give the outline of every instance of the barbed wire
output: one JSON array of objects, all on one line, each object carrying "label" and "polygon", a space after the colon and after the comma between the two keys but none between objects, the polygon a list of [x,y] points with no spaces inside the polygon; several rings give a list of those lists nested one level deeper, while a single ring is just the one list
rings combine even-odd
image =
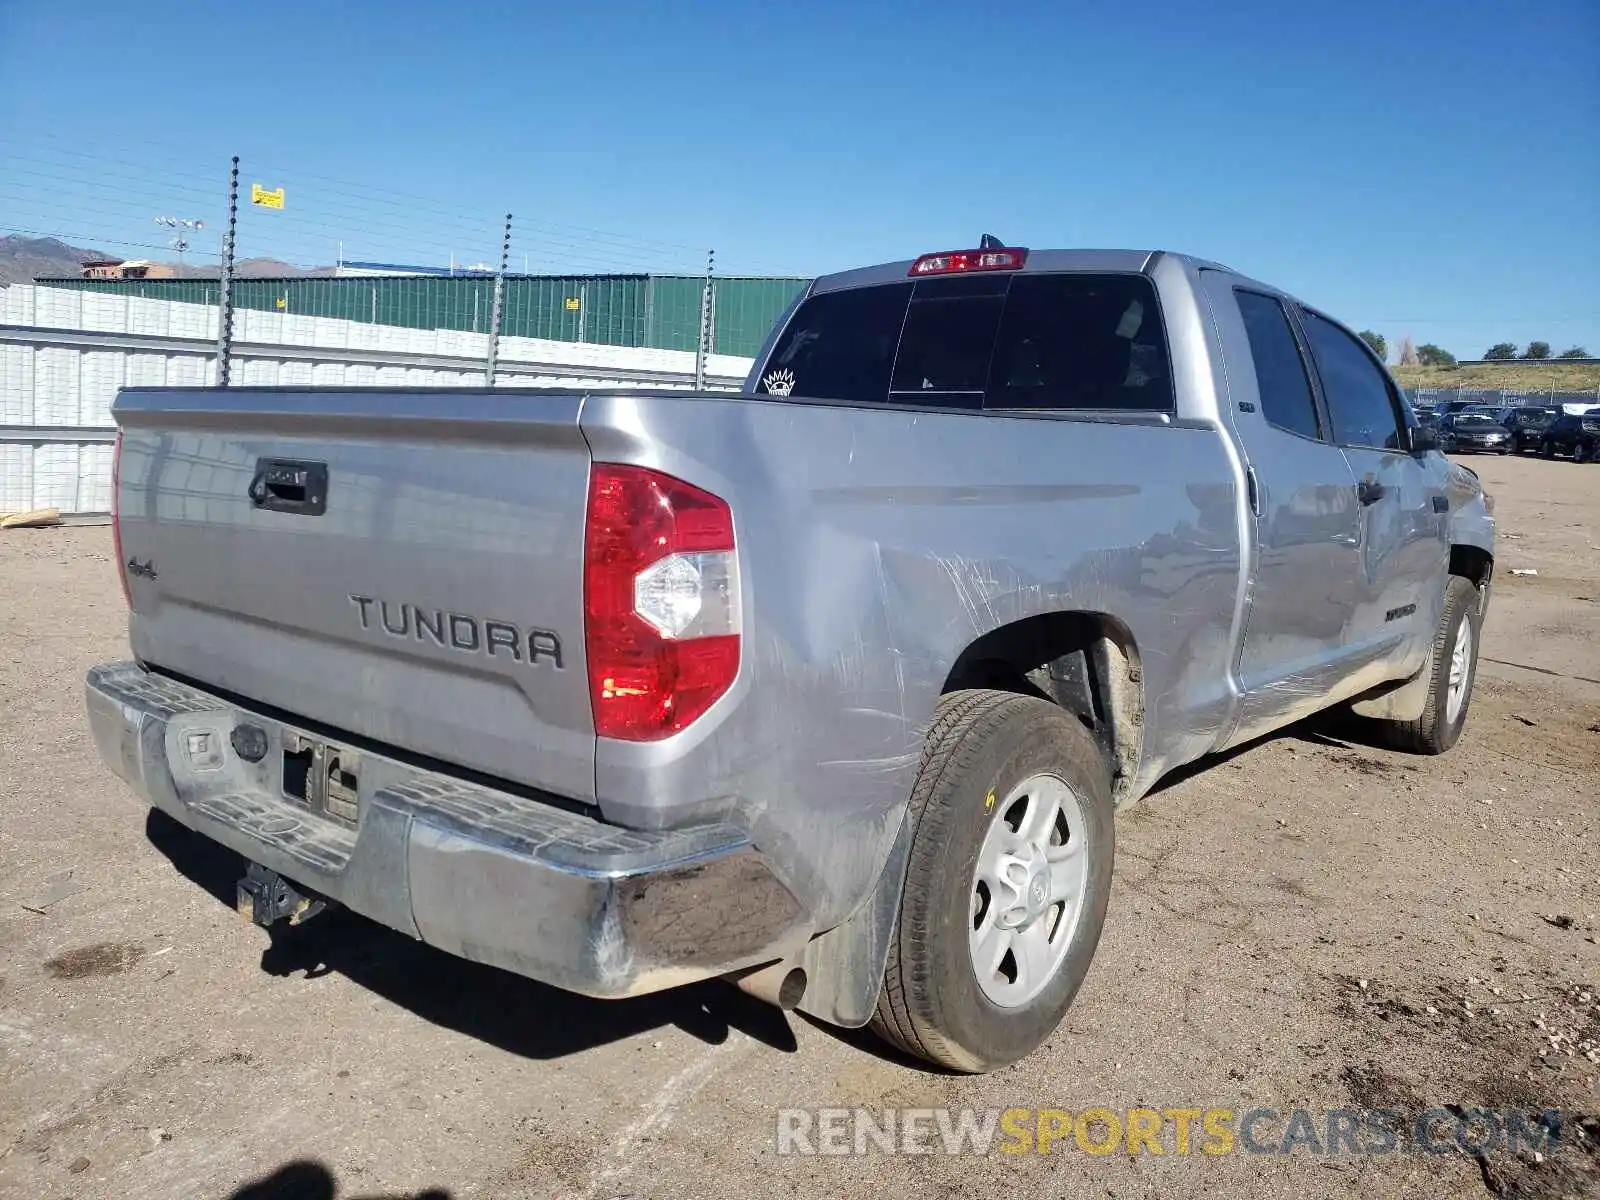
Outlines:
[{"label": "barbed wire", "polygon": [[[401,192],[388,185],[380,188],[366,181],[351,180],[307,170],[301,165],[272,162],[255,162],[247,158],[243,164],[256,174],[291,178],[296,182],[322,185],[323,191],[355,198],[369,204],[460,218],[460,210],[412,193]],[[170,145],[148,139],[118,138],[121,145],[144,145],[158,150],[163,157],[119,158],[114,150],[83,151],[75,141],[73,147],[49,146],[49,151],[93,162],[145,169],[153,162],[171,164],[170,176],[217,186],[212,175],[195,171],[194,166],[200,155],[187,155],[181,159],[172,159]],[[535,215],[518,225],[557,234],[566,234],[619,245],[685,251],[699,258],[707,248],[693,243],[642,237],[629,233],[542,219]],[[62,140],[59,135],[44,134],[51,143]],[[0,135],[0,146],[7,143],[6,135]],[[522,209],[533,212],[533,206],[523,204]],[[219,171],[215,178],[220,178],[226,173]]]},{"label": "barbed wire", "polygon": [[[419,265],[445,266],[448,261],[490,261],[496,254],[498,213],[504,209],[531,211],[516,204],[486,206],[484,213],[469,213],[427,197],[278,164],[244,162],[247,174],[289,192],[289,211],[255,212],[245,206],[240,254],[322,266],[338,260],[415,262]],[[166,166],[176,160],[129,156],[126,147],[103,151],[48,142],[42,146],[0,137],[10,167],[5,200],[44,212],[71,212],[79,225],[91,225],[102,242],[126,242],[131,208],[203,210],[198,215],[221,214],[223,185],[191,164]],[[705,250],[688,244],[534,217],[519,221],[512,261],[522,260],[526,271],[566,272],[695,274]],[[734,273],[784,275],[767,264],[745,260]]]},{"label": "barbed wire", "polygon": [[[0,224],[0,234],[39,238],[68,239],[92,243],[76,248],[90,250],[109,245],[130,248],[169,251],[170,247],[162,243],[149,243],[121,240],[88,232],[56,229],[48,230],[24,228]],[[191,256],[209,258],[220,258],[220,254],[195,251],[188,251]]]}]

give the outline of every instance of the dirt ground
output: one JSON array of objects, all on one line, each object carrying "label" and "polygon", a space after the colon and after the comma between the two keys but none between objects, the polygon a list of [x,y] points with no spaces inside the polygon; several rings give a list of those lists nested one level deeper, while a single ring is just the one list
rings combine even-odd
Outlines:
[{"label": "dirt ground", "polygon": [[[712,984],[620,1004],[593,1003],[444,955],[344,913],[272,936],[234,916],[230,903],[239,862],[139,807],[99,763],[86,736],[80,687],[87,666],[125,655],[124,616],[105,527],[0,533],[0,1091],[0,1196],[13,1198],[328,1197],[1025,1196],[1438,1197],[1600,1195],[1600,1069],[1580,1047],[1600,1039],[1600,465],[1530,460],[1472,460],[1497,500],[1503,541],[1467,734],[1452,754],[1428,760],[1372,747],[1345,724],[1312,722],[1181,774],[1123,816],[1111,917],[1086,989],[1049,1045],[1014,1068],[975,1080],[929,1073],[887,1055],[863,1035],[841,1035]],[[1068,1140],[1051,1154],[778,1156],[779,1108],[1231,1108],[1489,1108],[1563,1112],[1562,1142],[1549,1153],[1343,1155],[1084,1153]]]}]

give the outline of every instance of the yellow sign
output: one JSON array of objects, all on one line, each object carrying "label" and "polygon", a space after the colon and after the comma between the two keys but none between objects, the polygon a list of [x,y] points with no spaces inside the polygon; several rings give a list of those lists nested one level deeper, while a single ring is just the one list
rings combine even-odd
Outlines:
[{"label": "yellow sign", "polygon": [[581,307],[581,301],[580,297],[566,297],[564,301],[564,306],[566,311],[579,311]]},{"label": "yellow sign", "polygon": [[281,187],[275,190],[267,190],[257,183],[251,183],[251,204],[280,210],[285,207],[285,189]]},{"label": "yellow sign", "polygon": [[275,299],[275,308],[279,310],[286,310],[287,306],[286,297],[279,297]]}]

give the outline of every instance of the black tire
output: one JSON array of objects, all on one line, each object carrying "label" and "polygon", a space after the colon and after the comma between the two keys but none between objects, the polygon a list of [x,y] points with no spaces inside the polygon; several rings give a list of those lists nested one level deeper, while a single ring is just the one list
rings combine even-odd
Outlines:
[{"label": "black tire", "polygon": [[1553,459],[1555,455],[1554,443],[1550,439],[1546,439],[1541,442],[1539,449],[1540,456],[1546,459]]},{"label": "black tire", "polygon": [[[1104,923],[1114,861],[1114,812],[1109,771],[1102,753],[1080,721],[1048,701],[1005,692],[966,690],[945,695],[927,739],[907,818],[915,822],[903,894],[872,1028],[878,1035],[911,1055],[956,1072],[981,1073],[1015,1062],[1040,1046],[1059,1024],[1086,977]],[[984,837],[995,817],[993,797],[1040,773],[1054,775],[1070,788],[1081,807],[1088,860],[1081,912],[1063,958],[1040,993],[1016,1008],[999,1008],[981,990],[968,948],[975,867]]]},{"label": "black tire", "polygon": [[[1471,581],[1459,576],[1451,576],[1448,581],[1443,612],[1425,670],[1431,672],[1428,696],[1422,715],[1415,721],[1382,721],[1388,740],[1398,748],[1421,754],[1437,755],[1446,752],[1456,744],[1464,727],[1469,710],[1481,645],[1482,602],[1480,592]],[[1460,709],[1453,720],[1449,718],[1447,698],[1451,658],[1457,631],[1464,621],[1471,628],[1471,648]]]}]

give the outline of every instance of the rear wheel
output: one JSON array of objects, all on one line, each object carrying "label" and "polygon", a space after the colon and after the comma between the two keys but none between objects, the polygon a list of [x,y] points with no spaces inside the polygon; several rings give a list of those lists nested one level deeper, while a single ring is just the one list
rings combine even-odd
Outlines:
[{"label": "rear wheel", "polygon": [[1444,609],[1425,671],[1430,672],[1429,690],[1423,713],[1416,721],[1382,721],[1391,744],[1422,754],[1442,754],[1454,746],[1464,728],[1476,674],[1481,626],[1481,594],[1471,581],[1456,575],[1448,578]]},{"label": "rear wheel", "polygon": [[980,1073],[1014,1062],[1035,1049],[1054,1031],[1082,984],[1099,940],[1109,898],[1114,852],[1114,824],[1109,772],[1098,747],[1080,721],[1048,701],[1003,692],[961,691],[945,696],[927,742],[908,817],[916,822],[902,899],[873,1028],[882,1037],[913,1055],[954,1071]]}]

